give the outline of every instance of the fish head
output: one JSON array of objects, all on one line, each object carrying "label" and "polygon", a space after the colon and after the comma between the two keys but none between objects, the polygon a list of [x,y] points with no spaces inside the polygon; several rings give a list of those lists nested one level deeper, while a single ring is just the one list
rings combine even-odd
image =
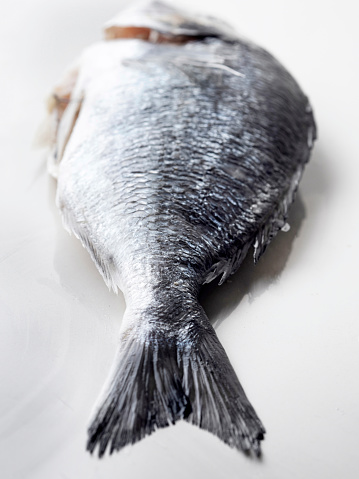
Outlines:
[{"label": "fish head", "polygon": [[237,36],[236,31],[229,25],[223,21],[213,17],[198,14],[185,12],[168,4],[156,0],[152,0],[138,3],[121,12],[107,23],[104,28],[105,39],[110,40],[120,38],[137,38],[153,42],[167,42],[182,43],[189,40],[200,39],[207,37],[215,37],[230,41],[236,40]]}]

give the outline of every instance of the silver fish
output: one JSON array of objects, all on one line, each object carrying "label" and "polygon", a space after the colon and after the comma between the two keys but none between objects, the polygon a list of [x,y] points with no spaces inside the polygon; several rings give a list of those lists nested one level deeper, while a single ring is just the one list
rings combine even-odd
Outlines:
[{"label": "silver fish", "polygon": [[89,426],[87,447],[92,453],[98,445],[99,456],[136,442],[156,430],[183,419],[216,435],[230,446],[259,455],[265,429],[243,391],[229,360],[198,300],[202,284],[217,280],[222,283],[237,270],[251,246],[256,261],[279,230],[285,228],[288,209],[293,199],[316,136],[312,111],[307,98],[291,75],[265,50],[237,36],[231,27],[213,18],[189,15],[159,2],[151,2],[124,13],[106,25],[105,40],[89,47],[55,87],[49,102],[49,109],[53,135],[49,171],[58,178],[57,201],[66,229],[77,237],[88,251],[108,286],[116,292],[120,288],[124,293],[127,307],[121,327],[118,354]]}]

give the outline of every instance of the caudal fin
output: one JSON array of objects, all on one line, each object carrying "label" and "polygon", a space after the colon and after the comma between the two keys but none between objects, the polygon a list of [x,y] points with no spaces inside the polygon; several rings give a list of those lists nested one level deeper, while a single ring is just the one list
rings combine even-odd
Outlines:
[{"label": "caudal fin", "polygon": [[256,455],[260,455],[260,442],[264,436],[265,430],[244,392],[229,361],[227,356],[207,318],[204,326],[196,321],[189,322],[175,335],[162,332],[162,328],[150,328],[132,331],[123,336],[118,356],[105,393],[89,427],[87,449],[92,453],[98,444],[98,451],[100,458],[109,446],[110,453],[127,445],[132,444],[155,431],[183,419],[212,433],[231,446],[247,452],[253,451]]}]

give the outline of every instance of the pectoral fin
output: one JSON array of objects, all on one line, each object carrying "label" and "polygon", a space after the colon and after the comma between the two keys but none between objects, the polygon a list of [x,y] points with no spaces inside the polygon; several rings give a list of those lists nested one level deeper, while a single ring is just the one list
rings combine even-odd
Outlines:
[{"label": "pectoral fin", "polygon": [[44,125],[46,133],[42,142],[50,148],[50,152],[48,158],[48,168],[51,175],[57,178],[57,168],[61,159],[74,127],[80,111],[83,97],[78,94],[74,95],[75,87],[78,81],[79,67],[79,62],[76,62],[67,69],[59,82],[54,87],[47,100],[47,107],[48,115]]}]

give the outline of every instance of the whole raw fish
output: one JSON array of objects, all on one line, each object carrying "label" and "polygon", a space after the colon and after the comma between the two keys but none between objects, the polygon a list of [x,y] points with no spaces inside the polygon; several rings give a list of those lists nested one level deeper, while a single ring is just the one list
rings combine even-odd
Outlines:
[{"label": "whole raw fish", "polygon": [[277,232],[286,225],[288,207],[292,201],[315,138],[315,125],[308,100],[290,74],[266,50],[239,38],[229,26],[212,18],[191,16],[159,2],[151,2],[116,17],[106,28],[106,40],[89,47],[55,88],[49,106],[54,134],[50,170],[58,178],[57,201],[66,228],[77,237],[88,251],[108,286],[123,291],[127,307],[121,327],[119,350],[111,373],[90,424],[87,447],[92,452],[98,444],[100,457],[108,446],[111,452],[140,439],[156,430],[182,419],[209,431],[231,446],[258,454],[265,430],[243,391],[229,360],[198,300],[200,286],[216,279],[221,283],[237,270],[252,245],[255,262]]}]

